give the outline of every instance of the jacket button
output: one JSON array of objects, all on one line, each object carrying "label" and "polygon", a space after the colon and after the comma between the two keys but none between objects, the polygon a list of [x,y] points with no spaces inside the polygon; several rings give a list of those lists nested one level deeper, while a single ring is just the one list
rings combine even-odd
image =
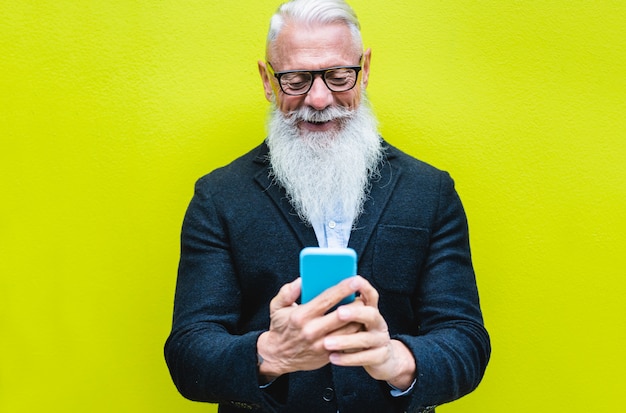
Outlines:
[{"label": "jacket button", "polygon": [[326,388],[323,392],[322,396],[325,401],[328,402],[332,401],[334,398],[334,389],[330,388]]}]

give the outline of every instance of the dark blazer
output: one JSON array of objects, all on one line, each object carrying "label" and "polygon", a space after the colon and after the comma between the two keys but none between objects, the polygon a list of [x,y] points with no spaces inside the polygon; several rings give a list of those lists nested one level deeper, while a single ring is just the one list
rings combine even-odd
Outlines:
[{"label": "dark blazer", "polygon": [[370,196],[348,242],[358,255],[358,272],[380,292],[379,308],[388,325],[392,337],[406,343],[417,362],[417,382],[409,395],[393,398],[387,383],[374,380],[361,368],[328,366],[314,371],[293,373],[280,378],[267,389],[258,388],[256,344],[258,336],[269,327],[269,302],[283,285],[299,276],[298,257],[302,247],[318,245],[314,230],[299,220],[282,189],[270,181],[266,145],[262,144],[247,154],[198,180],[183,224],[181,256],[175,298],[173,327],[165,346],[165,356],[173,380],[182,395],[193,400],[220,403],[219,412],[265,411],[288,412],[353,412],[432,411],[432,406],[453,400],[473,390],[482,379],[490,354],[489,337],[484,327],[470,253],[467,221],[450,176],[388,145],[380,176],[372,185]]}]

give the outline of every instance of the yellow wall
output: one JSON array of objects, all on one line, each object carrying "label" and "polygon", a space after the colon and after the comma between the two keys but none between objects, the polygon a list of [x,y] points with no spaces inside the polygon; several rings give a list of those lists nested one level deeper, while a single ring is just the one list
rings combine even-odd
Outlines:
[{"label": "yellow wall", "polygon": [[[250,0],[176,1],[19,0],[0,2],[0,412],[62,411],[67,412],[206,412],[214,409],[182,399],[171,384],[161,353],[169,328],[178,254],[179,227],[196,178],[262,141],[266,107],[255,63],[262,56],[267,20],[279,2]],[[493,338],[493,357],[484,381],[475,393],[440,410],[444,412],[553,412],[620,411],[625,403],[626,329],[626,8],[623,0],[352,1],[361,18],[366,44],[374,49],[370,92],[385,138],[409,152],[453,173],[467,210],[486,321]]]}]

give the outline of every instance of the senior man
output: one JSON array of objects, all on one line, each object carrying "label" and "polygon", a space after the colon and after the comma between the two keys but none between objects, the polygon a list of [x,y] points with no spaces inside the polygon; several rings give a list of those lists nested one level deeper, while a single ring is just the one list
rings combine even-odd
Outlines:
[{"label": "senior man", "polygon": [[[370,74],[371,49],[363,49],[359,23],[352,9],[343,0],[293,0],[282,5],[271,20],[265,60],[257,62],[266,98],[272,104],[266,140],[249,153],[199,179],[183,224],[181,256],[175,299],[173,327],[164,349],[173,381],[186,398],[219,404],[219,412],[423,412],[472,392],[482,379],[490,354],[489,337],[484,327],[470,252],[467,221],[450,175],[411,157],[382,140],[365,92]],[[358,254],[359,275],[344,281],[305,304],[300,303],[301,282],[298,276],[298,254],[305,246],[352,247]],[[333,309],[345,296],[356,292],[356,301]]]}]

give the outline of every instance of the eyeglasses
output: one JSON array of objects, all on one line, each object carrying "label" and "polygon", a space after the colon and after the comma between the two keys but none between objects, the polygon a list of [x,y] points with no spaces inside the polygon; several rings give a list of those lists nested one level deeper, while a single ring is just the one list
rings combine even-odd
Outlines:
[{"label": "eyeglasses", "polygon": [[266,62],[270,71],[277,80],[282,92],[288,95],[297,96],[304,95],[308,93],[312,87],[315,76],[320,76],[329,90],[333,92],[344,92],[352,89],[356,84],[358,75],[362,68],[361,66],[341,66],[318,70],[310,71],[296,70],[279,72],[275,73],[270,62]]}]

